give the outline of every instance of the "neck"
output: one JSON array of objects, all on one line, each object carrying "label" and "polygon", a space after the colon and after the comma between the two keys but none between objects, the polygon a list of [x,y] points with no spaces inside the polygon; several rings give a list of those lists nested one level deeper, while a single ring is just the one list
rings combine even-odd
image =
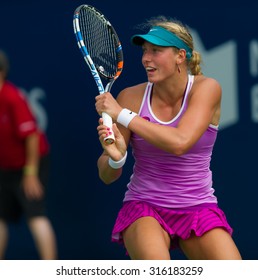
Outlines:
[{"label": "neck", "polygon": [[153,91],[155,95],[159,96],[159,98],[164,100],[166,102],[172,103],[172,104],[176,102],[184,96],[184,93],[187,85],[188,79],[188,75],[182,75],[182,74],[178,76],[177,75],[176,79],[170,80],[164,83],[165,82],[155,84],[153,88]]}]

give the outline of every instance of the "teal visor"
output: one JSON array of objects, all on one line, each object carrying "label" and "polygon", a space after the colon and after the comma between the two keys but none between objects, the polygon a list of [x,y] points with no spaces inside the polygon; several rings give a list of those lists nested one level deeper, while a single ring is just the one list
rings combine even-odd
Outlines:
[{"label": "teal visor", "polygon": [[134,45],[143,45],[144,41],[146,41],[150,43],[158,46],[169,47],[175,47],[179,49],[184,49],[186,52],[186,56],[189,60],[192,56],[192,51],[188,46],[186,43],[173,33],[162,27],[158,26],[153,26],[147,34],[143,35],[139,35],[139,34],[132,36],[131,41]]}]

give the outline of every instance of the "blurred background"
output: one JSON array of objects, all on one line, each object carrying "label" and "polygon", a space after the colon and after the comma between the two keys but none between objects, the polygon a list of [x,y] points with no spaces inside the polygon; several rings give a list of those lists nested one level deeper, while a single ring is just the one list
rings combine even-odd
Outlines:
[{"label": "blurred background", "polygon": [[[0,6],[0,48],[8,54],[11,64],[10,79],[25,92],[30,100],[40,125],[47,133],[51,146],[51,175],[49,184],[48,205],[49,215],[57,235],[59,258],[68,260],[79,259],[128,259],[123,248],[111,242],[111,231],[132,171],[132,160],[130,156],[121,179],[113,184],[106,186],[99,180],[96,163],[101,151],[96,130],[98,118],[94,105],[97,88],[76,44],[72,23],[74,10],[81,4],[91,4],[103,12],[113,24],[120,38],[124,52],[124,70],[112,89],[114,97],[123,88],[147,80],[141,63],[141,49],[130,45],[130,37],[139,31],[136,26],[151,17],[161,15],[177,18],[185,23],[191,28],[196,44],[195,48],[202,52],[204,62],[203,73],[219,80],[223,89],[222,120],[212,160],[214,186],[220,205],[234,230],[233,237],[244,259],[258,259],[258,223],[256,217],[258,210],[258,37],[258,19],[257,14],[258,2],[254,1],[244,7],[240,6],[228,7],[217,4],[196,2],[191,4],[175,1],[160,0],[156,3],[143,0],[138,2],[104,1],[76,1],[60,0],[28,1],[2,0]],[[6,259],[39,259],[31,237],[23,221],[10,227],[11,232]],[[172,253],[173,259],[185,259],[179,250]]]}]

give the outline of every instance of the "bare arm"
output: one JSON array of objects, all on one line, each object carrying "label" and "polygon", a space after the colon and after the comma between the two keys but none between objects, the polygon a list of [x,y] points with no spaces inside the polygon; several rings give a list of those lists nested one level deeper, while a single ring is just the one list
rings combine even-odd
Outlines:
[{"label": "bare arm", "polygon": [[[109,184],[117,180],[121,176],[123,167],[118,169],[114,169],[107,164],[110,156],[114,161],[118,161],[125,155],[130,138],[131,132],[130,130],[118,124],[113,124],[113,129],[116,141],[112,145],[107,145],[103,140],[108,132],[106,127],[102,125],[102,120],[100,117],[99,125],[97,128],[100,142],[103,148],[103,152],[99,158],[97,162],[98,169],[100,178],[104,183]],[[125,105],[132,108],[132,110],[137,111],[139,108],[142,97],[138,98],[139,95],[137,90],[135,91],[130,88],[123,91],[118,95],[117,100],[114,99],[110,93],[106,94],[106,98],[102,98],[96,97],[96,109],[100,115],[104,107],[112,107],[114,111],[120,112]]]},{"label": "bare arm", "polygon": [[189,98],[188,103],[188,107],[177,127],[173,128],[151,123],[137,116],[133,119],[129,125],[129,129],[143,138],[150,143],[163,150],[177,155],[181,155],[187,152],[198,140],[200,138],[211,123],[218,122],[219,118],[218,113],[220,111],[221,93],[221,89],[218,83],[212,79],[206,79],[198,84]]},{"label": "bare arm", "polygon": [[[98,169],[100,178],[105,184],[109,184],[115,181],[121,176],[122,172],[122,167],[118,169],[113,169],[108,163],[109,157],[116,161],[119,161],[126,153],[127,146],[122,135],[119,131],[116,125],[117,124],[113,124],[113,130],[115,138],[115,142],[111,145],[107,144],[101,138],[100,141],[102,144],[104,150],[97,162]],[[98,127],[100,138],[105,137],[105,135],[102,136],[102,130],[106,130],[106,129],[102,124],[102,119],[100,119],[100,124]],[[121,147],[121,151],[120,152],[119,147]]]},{"label": "bare arm", "polygon": [[31,173],[37,174],[39,158],[39,154],[38,149],[39,151],[38,137],[37,133],[34,133],[25,138],[25,149],[26,157],[25,168],[28,167],[28,174],[29,172],[29,168],[31,171]]},{"label": "bare arm", "polygon": [[24,168],[23,177],[23,185],[24,191],[26,196],[31,199],[35,199],[40,198],[43,194],[43,189],[40,181],[38,177],[39,157],[39,138],[37,133],[34,133],[25,138],[25,146],[26,160]]},{"label": "bare arm", "polygon": [[[159,148],[175,155],[181,155],[187,152],[200,138],[211,123],[217,123],[219,119],[221,96],[221,90],[220,86],[215,80],[207,78],[202,78],[200,82],[196,83],[195,87],[193,88],[188,100],[188,107],[177,127],[174,128],[149,122],[137,115],[130,123],[128,128],[118,125],[120,135],[118,139],[124,139],[123,152],[119,152],[119,148],[114,144],[107,146],[103,146],[104,151],[98,161],[98,165],[100,177],[105,183],[110,183],[118,179],[122,172],[122,167],[118,170],[113,170],[108,164],[108,157],[112,157],[115,161],[121,159],[124,154],[129,142],[131,131],[137,134],[150,143]],[[126,89],[119,94],[116,101],[109,92],[97,97],[96,108],[99,113],[104,111],[111,115],[113,119],[117,119],[118,114],[121,112],[122,108],[127,108],[138,113],[145,85],[140,85],[135,87]],[[100,138],[105,136],[105,129],[102,127],[98,127]],[[102,137],[101,134],[102,130],[104,131]]]},{"label": "bare arm", "polygon": [[[141,117],[137,116],[131,121],[128,128],[133,132],[140,136],[150,143],[163,150],[177,155],[181,155],[188,151],[198,140],[200,138],[211,123],[218,123],[219,117],[221,97],[221,86],[214,80],[209,78],[201,77],[198,82],[196,81],[188,98],[188,107],[177,127],[174,128],[152,123],[147,121]],[[100,106],[99,110],[104,110],[116,120],[118,115],[123,108],[127,108],[138,113],[138,103],[136,98],[136,106],[134,103],[135,98],[132,94],[127,93],[128,90],[124,90],[119,96],[118,100],[119,104],[113,105],[111,101],[112,97],[108,94],[104,96],[99,97],[103,102]],[[105,103],[104,107],[101,106]],[[109,101],[104,101],[106,99]]]}]

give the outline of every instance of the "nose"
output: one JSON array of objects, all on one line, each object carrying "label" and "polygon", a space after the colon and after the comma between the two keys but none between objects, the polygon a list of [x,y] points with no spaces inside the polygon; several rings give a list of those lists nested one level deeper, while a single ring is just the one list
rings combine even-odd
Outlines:
[{"label": "nose", "polygon": [[142,56],[142,62],[145,63],[143,62],[147,62],[151,61],[151,57],[150,52],[146,51],[145,51]]}]

